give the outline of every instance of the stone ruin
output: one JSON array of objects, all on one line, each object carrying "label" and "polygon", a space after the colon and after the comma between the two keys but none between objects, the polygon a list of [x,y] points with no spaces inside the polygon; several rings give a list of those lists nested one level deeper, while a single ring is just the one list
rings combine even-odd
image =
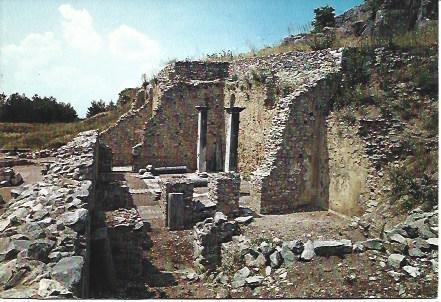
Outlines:
[{"label": "stone ruin", "polygon": [[[135,285],[143,274],[142,249],[147,244],[143,235],[148,221],[144,221],[130,198],[129,187],[111,171],[114,166],[130,165],[142,181],[159,181],[155,197],[159,199],[163,220],[170,231],[193,229],[194,265],[198,272],[215,269],[231,241],[240,240],[240,226],[250,222],[255,214],[279,214],[295,212],[305,207],[316,209],[330,209],[344,214],[368,189],[358,185],[366,179],[349,179],[343,175],[341,158],[349,151],[338,149],[343,140],[333,132],[338,126],[329,109],[344,70],[344,61],[352,53],[341,49],[302,53],[296,52],[236,60],[231,62],[176,62],[165,67],[149,85],[139,90],[131,110],[120,118],[117,123],[101,133],[94,131],[85,132],[53,153],[56,159],[44,169],[44,181],[23,186],[11,193],[13,198],[4,209],[0,224],[0,297],[44,298],[94,296],[98,291]],[[338,255],[383,247],[378,241],[353,243],[348,241],[310,240],[305,242],[293,241],[271,245],[266,242],[255,248],[241,241],[243,255],[250,267],[262,261],[275,268],[292,260],[294,255],[305,262],[322,255]],[[249,203],[252,211],[245,214],[239,204],[242,183],[246,180],[250,184]],[[203,214],[198,209],[194,191],[199,187],[207,187],[207,199]],[[249,279],[249,271],[238,272],[237,285],[259,283],[259,278]],[[435,235],[420,223],[414,226],[417,236],[430,239]],[[351,204],[342,204],[348,193],[340,188],[351,188]],[[401,238],[394,236],[391,240],[399,251]],[[438,244],[432,241],[422,249],[431,250]],[[162,173],[180,174],[167,177],[158,177]],[[398,256],[389,261],[402,265]],[[430,219],[424,216],[424,226]]]},{"label": "stone ruin", "polygon": [[326,118],[332,98],[336,94],[346,50],[324,50],[305,53],[295,52],[238,60],[230,62],[202,62],[196,61],[176,62],[167,66],[144,88],[140,90],[132,109],[115,124],[101,134],[101,141],[111,148],[115,165],[131,165],[136,172],[148,166],[159,167],[185,166],[190,171],[214,173],[225,171],[236,171],[252,181],[250,191],[253,210],[262,213],[289,213],[305,206],[320,209],[328,209],[334,200],[329,200],[329,172],[326,130]]}]

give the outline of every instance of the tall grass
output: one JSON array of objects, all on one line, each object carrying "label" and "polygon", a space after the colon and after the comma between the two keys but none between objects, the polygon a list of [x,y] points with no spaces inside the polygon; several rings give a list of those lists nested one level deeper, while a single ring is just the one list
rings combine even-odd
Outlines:
[{"label": "tall grass", "polygon": [[0,148],[11,149],[15,147],[20,148],[29,148],[33,150],[48,148],[58,147],[73,139],[79,132],[95,129],[104,130],[117,121],[120,116],[124,113],[124,109],[120,109],[99,114],[89,119],[77,122],[69,123],[38,124],[22,123],[0,123]]},{"label": "tall grass", "polygon": [[[230,51],[225,51],[215,54],[208,55],[202,60],[213,61],[231,61],[244,58],[261,57],[294,51],[307,52],[328,48],[335,49],[352,47],[369,50],[381,47],[393,48],[405,50],[406,49],[411,49],[414,51],[424,52],[429,48],[437,45],[438,41],[438,29],[436,25],[429,25],[424,28],[402,33],[398,33],[388,37],[369,36],[369,37],[342,36],[338,34],[332,35],[318,35],[312,34],[307,37],[305,41],[299,42],[295,44],[285,43],[277,43],[271,46],[268,46],[258,50],[248,42],[247,43],[251,51],[235,54]],[[298,33],[311,33],[311,25],[304,25],[297,30]]]}]

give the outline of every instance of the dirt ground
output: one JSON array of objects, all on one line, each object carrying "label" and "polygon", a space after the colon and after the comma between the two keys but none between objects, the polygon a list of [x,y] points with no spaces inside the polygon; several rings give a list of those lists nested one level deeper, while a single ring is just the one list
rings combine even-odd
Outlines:
[{"label": "dirt ground", "polygon": [[251,239],[264,238],[278,238],[284,240],[301,240],[305,242],[310,238],[315,239],[350,239],[354,241],[359,240],[363,240],[364,238],[360,231],[348,227],[349,221],[336,215],[330,213],[326,211],[317,211],[313,212],[304,212],[281,215],[265,215],[260,218],[255,218],[252,224],[241,227],[243,234]]},{"label": "dirt ground", "polygon": [[[266,277],[262,286],[254,289],[248,287],[233,289],[215,282],[209,277],[202,280],[191,281],[185,278],[189,272],[193,272],[192,257],[192,230],[170,232],[164,225],[164,217],[156,216],[150,219],[151,229],[145,233],[151,244],[144,254],[146,266],[144,271],[145,293],[149,298],[191,298],[195,299],[208,298],[216,298],[217,293],[227,289],[231,298],[371,298],[435,297],[437,288],[437,276],[432,273],[431,263],[427,263],[421,278],[415,279],[405,275],[397,282],[388,272],[387,255],[381,252],[371,251],[360,254],[350,254],[343,258],[335,257],[316,257],[310,262],[295,261],[291,266],[284,266],[277,272],[273,272],[270,278]],[[252,240],[278,238],[282,240],[301,239],[304,243],[308,240],[345,239],[356,241],[365,239],[362,233],[349,227],[349,220],[325,211],[307,211],[283,215],[263,215],[255,218],[251,224],[241,227],[241,233]],[[159,203],[146,195],[139,194],[134,198],[136,206],[159,207]],[[132,173],[127,173],[125,177],[131,189],[140,190],[148,188]],[[242,188],[241,206],[248,206],[247,189]],[[205,193],[207,188],[198,188],[197,193]],[[265,277],[264,267],[259,273]],[[280,277],[285,271],[287,276]]]}]

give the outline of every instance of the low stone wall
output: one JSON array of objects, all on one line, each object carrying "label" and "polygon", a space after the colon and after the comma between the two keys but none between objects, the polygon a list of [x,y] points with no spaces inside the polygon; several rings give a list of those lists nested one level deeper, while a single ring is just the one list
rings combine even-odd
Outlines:
[{"label": "low stone wall", "polygon": [[188,81],[212,81],[218,79],[223,79],[227,77],[228,75],[229,62],[218,62],[196,61],[178,61],[168,65],[160,72],[156,78],[157,81],[167,84],[171,82]]},{"label": "low stone wall", "polygon": [[225,173],[218,173],[209,175],[208,188],[208,197],[210,201],[217,204],[216,207],[217,211],[221,212],[228,216],[233,216],[238,213],[239,209],[240,187],[241,180],[239,173],[230,172]]},{"label": "low stone wall", "polygon": [[166,227],[168,224],[168,199],[169,193],[183,193],[183,198],[185,206],[184,213],[184,227],[191,227],[193,224],[193,210],[194,206],[193,199],[193,195],[194,187],[192,182],[188,179],[184,177],[170,177],[162,180],[160,185],[161,189],[161,194],[160,205],[164,215]]},{"label": "low stone wall", "polygon": [[18,196],[10,200],[0,218],[0,297],[7,298],[87,297],[89,290],[90,229],[90,214],[94,207],[94,183],[98,172],[96,160],[98,151],[98,134],[95,130],[81,133],[72,141],[57,150],[56,155],[56,161],[50,165],[48,172],[40,182],[21,187]]}]

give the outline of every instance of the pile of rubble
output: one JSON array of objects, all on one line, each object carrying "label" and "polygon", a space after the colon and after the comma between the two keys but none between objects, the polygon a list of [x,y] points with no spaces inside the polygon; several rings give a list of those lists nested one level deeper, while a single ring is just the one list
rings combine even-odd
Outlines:
[{"label": "pile of rubble", "polygon": [[229,221],[227,217],[221,212],[216,212],[214,216],[206,219],[202,222],[196,224],[193,229],[194,244],[193,245],[194,251],[193,255],[194,261],[193,263],[195,268],[198,272],[215,269],[221,260],[221,244],[231,240],[234,234],[235,236],[239,230],[237,221]]},{"label": "pile of rubble", "polygon": [[135,208],[129,209],[121,208],[114,211],[106,212],[106,225],[109,227],[133,227],[134,230],[140,230],[143,226],[143,222],[141,217]]},{"label": "pile of rubble", "polygon": [[15,173],[15,171],[11,168],[0,168],[0,187],[15,186],[21,185],[23,183],[23,179],[20,173]]},{"label": "pile of rubble", "polygon": [[26,185],[12,192],[12,197],[0,218],[0,298],[38,298],[61,297],[78,297],[87,295],[88,285],[88,264],[89,258],[88,243],[90,228],[89,208],[93,202],[91,192],[95,165],[93,159],[96,145],[97,135],[95,131],[82,132],[71,142],[58,150],[58,160],[51,165],[47,174],[41,182]]},{"label": "pile of rubble", "polygon": [[[295,265],[297,261],[310,262],[316,257],[343,256],[347,254],[369,252],[366,257],[379,261],[380,267],[384,268],[385,272],[397,281],[406,276],[417,278],[430,271],[436,275],[438,271],[438,211],[426,212],[416,209],[404,222],[385,232],[385,239],[375,238],[354,242],[345,239],[335,240],[309,240],[305,242],[299,240],[283,241],[277,238],[255,242],[244,236],[233,236],[232,241],[221,244],[221,256],[223,269],[210,275],[206,278],[231,289],[235,289],[246,286],[254,288],[264,285],[271,285],[274,281],[274,276],[283,275],[286,279],[286,269]],[[229,266],[235,268],[228,273],[224,268]]]},{"label": "pile of rubble", "polygon": [[396,269],[401,269],[413,277],[417,277],[421,275],[421,270],[429,264],[436,274],[438,270],[438,209],[430,212],[424,212],[417,208],[407,217],[405,221],[388,230],[385,230],[385,246],[389,255],[387,261],[390,265]]}]

